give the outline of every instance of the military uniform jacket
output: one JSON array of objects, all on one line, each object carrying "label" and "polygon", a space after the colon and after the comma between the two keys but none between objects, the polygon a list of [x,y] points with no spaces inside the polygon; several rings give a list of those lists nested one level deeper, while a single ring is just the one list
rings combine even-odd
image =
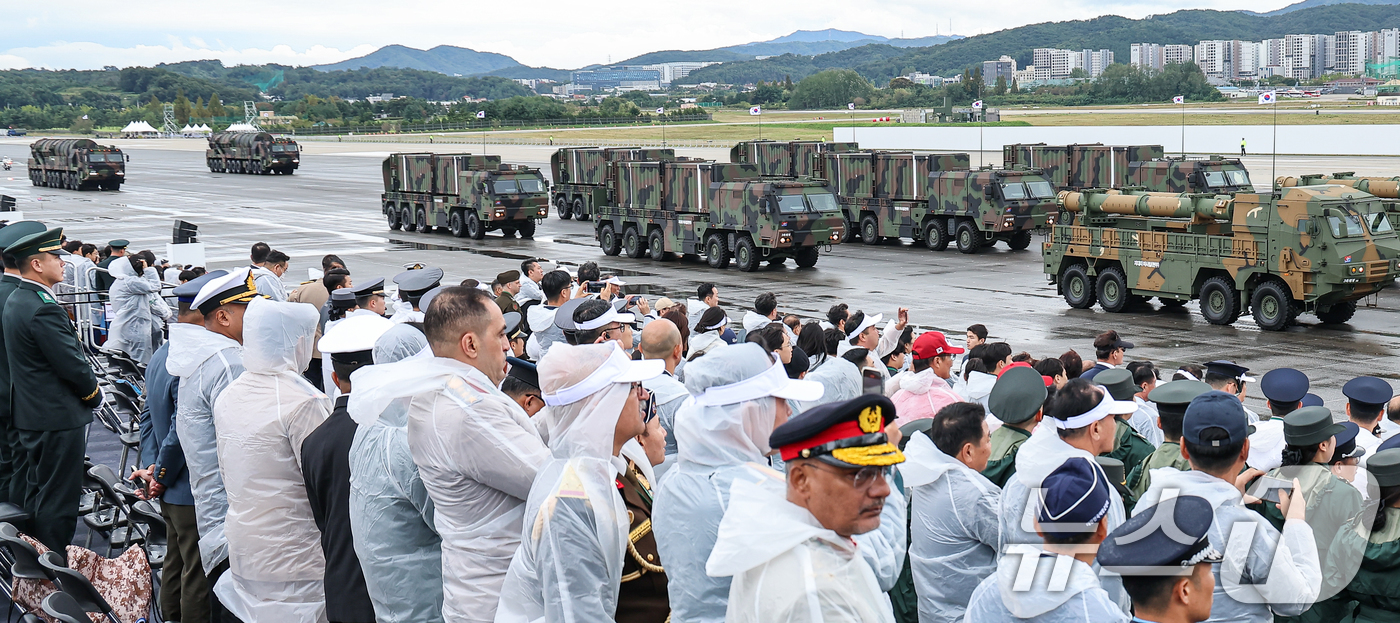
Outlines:
[{"label": "military uniform jacket", "polygon": [[1020,446],[1030,437],[1030,433],[1017,427],[1003,425],[991,433],[991,451],[990,458],[985,469],[980,473],[998,487],[1004,487],[1008,479],[1016,473],[1015,461]]},{"label": "military uniform jacket", "polygon": [[[1368,545],[1357,525],[1370,522],[1370,515],[1363,512],[1363,500],[1359,491],[1347,481],[1334,475],[1326,465],[1311,463],[1303,466],[1296,476],[1302,488],[1302,497],[1307,503],[1306,518],[1313,531],[1318,550],[1323,580],[1322,593],[1336,596],[1321,600],[1297,617],[1276,617],[1275,622],[1312,623],[1330,623],[1341,620],[1347,605],[1344,594],[1337,594],[1346,587],[1336,584],[1347,577],[1337,566],[1347,561],[1362,559]],[[1273,503],[1263,502],[1248,506],[1260,512],[1272,524],[1281,530],[1284,523],[1284,516]],[[1281,467],[1267,472],[1267,477],[1284,478]]]},{"label": "military uniform jacket", "polygon": [[[94,283],[96,290],[107,292],[115,281],[114,277],[104,270],[95,272]],[[117,259],[115,256],[109,256],[98,263],[97,266],[103,269],[109,269],[113,261]]]},{"label": "military uniform jacket", "polygon": [[503,313],[520,312],[520,307],[511,294],[507,291],[501,291],[503,292],[494,300]]},{"label": "military uniform jacket", "polygon": [[[10,379],[8,357],[4,355],[6,351],[3,330],[0,328],[0,421],[10,421]],[[2,312],[6,302],[21,281],[18,277],[6,272],[0,279],[0,312]],[[0,317],[0,327],[3,327],[3,319]]]},{"label": "military uniform jacket", "polygon": [[617,479],[618,488],[628,512],[629,522],[629,543],[623,565],[620,591],[615,620],[619,623],[663,623],[669,620],[670,612],[667,589],[667,578],[662,566],[651,527],[652,487],[633,462],[628,461],[628,474]]},{"label": "military uniform jacket", "polygon": [[1191,467],[1189,461],[1181,456],[1179,442],[1165,441],[1157,449],[1142,462],[1131,469],[1127,477],[1127,485],[1135,497],[1140,497],[1150,485],[1151,481],[1150,470],[1165,467],[1171,467],[1181,471],[1190,471]]},{"label": "military uniform jacket", "polygon": [[1346,589],[1345,597],[1356,602],[1356,614],[1355,623],[1381,623],[1400,620],[1400,585],[1400,508],[1386,508],[1379,511],[1387,514],[1387,523],[1383,529],[1370,535],[1360,568]]},{"label": "military uniform jacket", "polygon": [[1116,422],[1115,449],[1106,456],[1120,460],[1127,470],[1131,466],[1139,465],[1155,452],[1156,448],[1139,433],[1123,420],[1119,419]]},{"label": "military uniform jacket", "polygon": [[77,333],[67,313],[48,290],[37,283],[26,280],[17,285],[6,302],[0,321],[5,339],[5,349],[11,378],[9,403],[15,429],[41,431],[67,430],[84,426],[93,420],[92,410],[101,404],[101,395],[95,375],[85,355]]}]

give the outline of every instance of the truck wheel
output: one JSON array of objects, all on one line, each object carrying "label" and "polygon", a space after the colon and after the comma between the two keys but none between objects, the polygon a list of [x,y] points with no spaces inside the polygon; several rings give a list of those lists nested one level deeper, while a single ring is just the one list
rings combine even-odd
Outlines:
[{"label": "truck wheel", "polygon": [[600,227],[598,234],[600,245],[604,253],[609,256],[615,256],[619,254],[621,246],[614,228],[611,224],[605,224]]},{"label": "truck wheel", "polygon": [[1202,315],[1209,323],[1219,325],[1228,325],[1237,320],[1241,312],[1240,296],[1232,281],[1223,277],[1216,276],[1206,280],[1200,290],[1200,307]]},{"label": "truck wheel", "polygon": [[655,261],[664,261],[669,254],[665,252],[664,238],[660,229],[653,229],[648,236],[647,247],[650,258]]},{"label": "truck wheel", "polygon": [[416,210],[416,219],[417,231],[420,233],[431,233],[433,229],[427,219],[426,209],[421,207]]},{"label": "truck wheel", "polygon": [[517,231],[515,227],[509,226],[503,226],[499,228],[504,238],[513,238]]},{"label": "truck wheel", "polygon": [[462,210],[455,210],[450,214],[448,229],[452,236],[459,238],[466,236],[466,229]]},{"label": "truck wheel", "polygon": [[386,211],[386,217],[389,228],[394,231],[400,230],[401,224],[398,211],[391,206]]},{"label": "truck wheel", "polygon": [[467,237],[475,240],[479,240],[483,239],[486,231],[485,227],[481,222],[477,214],[474,210],[469,210],[466,215],[466,223]]},{"label": "truck wheel", "polygon": [[946,222],[941,219],[935,218],[929,221],[924,225],[923,234],[923,238],[925,246],[933,251],[942,251],[946,249],[949,243],[948,234],[946,227]]},{"label": "truck wheel", "polygon": [[1126,309],[1131,299],[1125,276],[1121,268],[1116,266],[1110,266],[1101,271],[1096,281],[1096,291],[1099,303],[1104,310],[1113,313],[1119,313]]},{"label": "truck wheel", "polygon": [[795,253],[795,261],[798,266],[802,268],[810,268],[816,265],[819,258],[819,251],[817,247],[806,247],[798,249]]},{"label": "truck wheel", "polygon": [[785,264],[788,257],[783,255],[779,255],[777,256],[773,256],[768,259],[768,264],[775,267],[782,266]]},{"label": "truck wheel", "polygon": [[1258,285],[1253,294],[1251,301],[1252,314],[1256,323],[1261,329],[1269,331],[1280,331],[1285,329],[1293,320],[1291,312],[1292,306],[1292,298],[1288,290],[1278,282],[1272,281],[1267,281]]},{"label": "truck wheel", "polygon": [[878,222],[874,215],[868,215],[862,219],[860,231],[862,242],[867,245],[877,245],[881,240],[878,234]]},{"label": "truck wheel", "polygon": [[739,237],[736,243],[736,249],[734,255],[737,266],[741,271],[748,272],[754,272],[760,267],[761,263],[759,255],[751,238],[745,235]]},{"label": "truck wheel", "polygon": [[564,195],[561,194],[556,196],[555,201],[555,205],[558,217],[563,220],[567,220],[571,218],[572,214],[572,210],[568,201]]},{"label": "truck wheel", "polygon": [[1080,309],[1087,309],[1092,307],[1098,299],[1093,280],[1089,276],[1086,267],[1081,264],[1074,264],[1064,269],[1060,277],[1060,283],[1064,298],[1067,304],[1073,308]]},{"label": "truck wheel", "polygon": [[629,258],[638,259],[642,258],[646,253],[646,248],[642,238],[635,226],[629,226],[624,230],[623,239],[623,249]]},{"label": "truck wheel", "polygon": [[1357,307],[1355,301],[1349,301],[1335,304],[1326,310],[1317,310],[1316,315],[1321,322],[1325,324],[1340,324],[1348,322],[1355,314]]},{"label": "truck wheel", "polygon": [[718,234],[713,234],[707,239],[706,250],[707,262],[711,267],[720,269],[728,267],[731,258],[724,239],[722,235]]},{"label": "truck wheel", "polygon": [[576,197],[572,203],[572,210],[574,218],[579,221],[585,221],[589,219],[583,199],[580,197]]},{"label": "truck wheel", "polygon": [[404,231],[412,231],[413,227],[412,212],[405,206],[400,212],[400,222]]},{"label": "truck wheel", "polygon": [[535,221],[531,220],[525,220],[516,228],[522,239],[532,239],[535,233],[536,227]]},{"label": "truck wheel", "polygon": [[982,246],[981,241],[982,235],[971,220],[961,220],[956,227],[956,244],[958,249],[961,253],[968,254],[974,253]]},{"label": "truck wheel", "polygon": [[1030,245],[1032,240],[1032,231],[1023,231],[1017,233],[1008,239],[1007,244],[1010,249],[1018,251],[1027,249]]}]

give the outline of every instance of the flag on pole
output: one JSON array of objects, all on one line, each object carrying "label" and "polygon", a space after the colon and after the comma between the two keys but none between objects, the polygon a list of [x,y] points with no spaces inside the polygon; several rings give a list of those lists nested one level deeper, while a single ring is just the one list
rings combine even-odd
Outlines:
[{"label": "flag on pole", "polygon": [[664,108],[665,107],[660,107],[656,109],[656,114],[661,115],[665,113]]},{"label": "flag on pole", "polygon": [[1260,93],[1258,96],[1258,104],[1272,104],[1276,103],[1276,92],[1272,91]]},{"label": "flag on pole", "polygon": [[762,111],[760,106],[752,106],[749,110],[749,114],[755,116],[761,115]]},{"label": "flag on pole", "polygon": [[983,100],[977,100],[972,103],[972,108],[976,110],[981,110],[983,107]]},{"label": "flag on pole", "polygon": [[482,119],[486,118],[486,111],[482,110],[477,112],[475,116],[479,119]]},{"label": "flag on pole", "polygon": [[1172,102],[1174,104],[1184,104],[1185,102],[1184,96],[1174,96]]},{"label": "flag on pole", "polygon": [[856,109],[856,105],[852,102],[853,103],[848,103],[848,110],[854,110]]}]

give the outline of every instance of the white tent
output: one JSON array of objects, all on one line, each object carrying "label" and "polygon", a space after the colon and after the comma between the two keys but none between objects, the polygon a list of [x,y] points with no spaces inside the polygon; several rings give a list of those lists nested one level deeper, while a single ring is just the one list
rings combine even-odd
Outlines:
[{"label": "white tent", "polygon": [[187,124],[179,131],[183,135],[189,135],[193,133],[198,131],[197,128],[193,127]]},{"label": "white tent", "polygon": [[212,129],[206,124],[201,124],[196,127],[196,131],[201,133],[208,134],[212,132]]},{"label": "white tent", "polygon": [[155,135],[159,132],[148,123],[144,121],[132,121],[120,131],[124,134]]},{"label": "white tent", "polygon": [[245,123],[233,123],[225,130],[228,132],[260,132],[261,130],[251,124]]}]

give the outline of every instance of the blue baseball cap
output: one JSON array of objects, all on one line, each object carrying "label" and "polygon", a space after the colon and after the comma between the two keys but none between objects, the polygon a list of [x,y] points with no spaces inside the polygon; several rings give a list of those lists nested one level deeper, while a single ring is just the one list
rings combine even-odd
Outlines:
[{"label": "blue baseball cap", "polygon": [[1193,399],[1186,409],[1182,425],[1182,439],[1189,443],[1197,445],[1205,445],[1200,436],[1205,429],[1218,428],[1226,432],[1227,438],[1223,440],[1212,440],[1209,445],[1220,446],[1240,444],[1253,432],[1254,427],[1248,424],[1248,418],[1238,397],[1220,390],[1213,390],[1202,394]]},{"label": "blue baseball cap", "polygon": [[1037,518],[1043,529],[1050,531],[1080,531],[1097,523],[1107,514],[1111,500],[1110,492],[1112,484],[1098,465],[1082,457],[1071,457],[1047,476],[1039,489],[1039,504]]}]

